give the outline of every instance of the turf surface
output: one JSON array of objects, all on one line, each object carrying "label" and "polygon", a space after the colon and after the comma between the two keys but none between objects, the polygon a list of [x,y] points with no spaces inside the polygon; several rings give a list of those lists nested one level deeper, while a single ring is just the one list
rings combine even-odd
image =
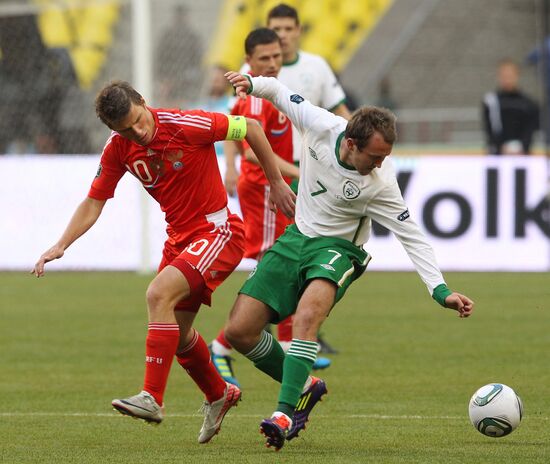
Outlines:
[{"label": "turf surface", "polygon": [[[144,292],[151,277],[129,273],[49,273],[41,280],[22,273],[0,273],[0,463],[252,463],[289,462],[364,463],[546,463],[550,461],[550,277],[546,274],[492,274],[488,273],[446,274],[449,285],[473,297],[477,308],[472,318],[463,321],[431,300],[419,278],[413,273],[371,273],[356,282],[322,328],[327,340],[342,352],[332,357],[334,365],[322,373],[330,392],[313,413],[307,430],[277,453],[265,448],[257,427],[262,418],[271,414],[276,403],[278,387],[238,354],[234,368],[243,388],[243,402],[226,417],[221,433],[205,446],[196,442],[202,419],[198,411],[203,398],[178,365],[174,363],[166,394],[167,417],[160,426],[149,426],[113,412],[109,400],[138,393],[142,380],[146,318]],[[469,424],[466,403],[477,387],[496,381],[508,384],[522,396],[526,414],[518,430],[506,438],[493,439],[482,436]],[[236,273],[215,293],[214,308],[200,310],[197,326],[207,341],[214,337],[224,320],[245,274]]]}]

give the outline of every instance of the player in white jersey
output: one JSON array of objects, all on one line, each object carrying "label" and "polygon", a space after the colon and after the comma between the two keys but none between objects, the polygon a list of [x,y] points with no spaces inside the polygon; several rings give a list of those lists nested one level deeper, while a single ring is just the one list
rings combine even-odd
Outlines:
[{"label": "player in white jersey", "polygon": [[[299,50],[300,43],[301,27],[297,10],[287,4],[279,4],[270,10],[267,17],[267,27],[275,31],[280,38],[283,57],[283,65],[277,76],[286,86],[293,89],[312,103],[327,109],[349,120],[350,113],[345,103],[345,94],[336,77],[325,59],[318,55]],[[211,344],[211,348],[215,365],[226,380],[232,383],[236,381],[231,365],[231,351],[227,342],[219,335]],[[232,142],[224,143],[225,152],[226,170],[224,181],[228,194],[235,194],[238,175],[236,162],[239,145]],[[285,350],[289,348],[292,338],[292,317],[277,326],[278,338]],[[297,166],[300,160],[301,137],[299,132],[293,125],[292,129],[293,159]],[[313,369],[323,369],[330,366],[331,360],[325,357],[318,357],[314,364]],[[329,353],[338,353],[335,349],[319,336],[320,352]],[[250,65],[246,62],[241,68],[241,73],[249,73]],[[295,179],[290,186],[296,192],[298,183]]]},{"label": "player in white jersey", "polygon": [[[402,244],[433,298],[442,306],[456,310],[462,319],[471,315],[474,303],[466,296],[452,291],[448,288],[438,267],[433,250],[421,231],[411,218],[398,186],[394,169],[389,159],[396,136],[395,117],[389,110],[373,107],[364,107],[356,111],[348,121],[312,104],[274,78],[245,76],[228,72],[227,77],[236,88],[238,97],[248,93],[269,100],[292,121],[303,137],[302,156],[295,225],[290,226],[267,253],[241,289],[226,326],[226,336],[236,349],[253,361],[256,367],[282,383],[276,410],[270,418],[262,421],[260,428],[267,437],[267,445],[280,449],[286,440],[294,438],[304,426],[314,405],[326,391],[325,385],[318,382],[309,383],[311,366],[317,354],[316,333],[335,303],[341,299],[349,285],[365,271],[371,256],[362,247],[370,236],[371,220],[375,220],[392,231]],[[294,313],[294,338],[286,356],[276,341],[263,330],[265,322],[277,322]]]},{"label": "player in white jersey", "polygon": [[[349,120],[350,113],[345,103],[345,94],[332,70],[323,57],[300,50],[301,26],[297,10],[289,5],[283,3],[272,7],[267,16],[267,27],[275,31],[280,36],[283,55],[283,66],[278,76],[281,82],[301,95],[313,104],[331,111]],[[300,159],[301,136],[299,132],[293,124],[293,157],[295,164],[299,165]],[[281,323],[278,327],[279,341],[284,340],[288,342],[292,340],[291,318],[286,322]],[[336,353],[337,351],[318,335],[320,353]],[[330,359],[318,357],[314,366],[324,366],[330,364]],[[291,183],[291,188],[296,192],[298,184],[297,178]]]}]

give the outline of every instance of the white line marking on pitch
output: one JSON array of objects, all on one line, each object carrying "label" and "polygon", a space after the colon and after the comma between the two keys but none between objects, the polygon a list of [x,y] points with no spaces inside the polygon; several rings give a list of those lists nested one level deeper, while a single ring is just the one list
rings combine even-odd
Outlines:
[{"label": "white line marking on pitch", "polygon": [[[331,415],[315,414],[315,418],[326,418],[361,419],[390,420],[463,420],[468,419],[467,415],[461,416],[432,416],[410,415],[392,415],[370,414]],[[0,412],[0,417],[96,417],[119,418],[124,416],[113,411],[112,413],[92,413],[76,412],[72,413],[56,412]],[[166,418],[180,418],[203,417],[203,414],[179,414],[178,413],[165,415]],[[236,413],[233,417],[250,418],[260,418],[262,415],[240,414]],[[548,420],[550,417],[542,416],[531,416],[530,419]]]}]

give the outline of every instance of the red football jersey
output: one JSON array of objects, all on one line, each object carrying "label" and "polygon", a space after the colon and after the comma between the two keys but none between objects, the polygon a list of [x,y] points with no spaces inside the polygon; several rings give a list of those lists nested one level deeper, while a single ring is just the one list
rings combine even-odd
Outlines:
[{"label": "red football jersey", "polygon": [[[231,112],[232,115],[241,115],[259,121],[272,148],[275,153],[282,158],[291,163],[293,162],[292,128],[290,120],[267,100],[248,95],[246,100],[238,99]],[[247,160],[243,157],[241,161],[241,174],[250,182],[264,185],[269,184],[261,167]],[[244,149],[250,148],[247,143],[243,142]],[[285,178],[288,184],[291,179]]]},{"label": "red football jersey", "polygon": [[155,122],[155,134],[149,145],[142,146],[126,139],[114,131],[104,147],[98,172],[92,184],[88,196],[98,200],[105,200],[113,197],[116,185],[127,170],[140,180],[147,192],[159,203],[169,227],[176,232],[186,232],[209,223],[206,215],[223,210],[227,205],[227,195],[221,177],[213,143],[225,139],[228,132],[228,117],[220,113],[211,113],[200,110],[183,111],[176,109],[161,109],[147,108],[152,112]]}]

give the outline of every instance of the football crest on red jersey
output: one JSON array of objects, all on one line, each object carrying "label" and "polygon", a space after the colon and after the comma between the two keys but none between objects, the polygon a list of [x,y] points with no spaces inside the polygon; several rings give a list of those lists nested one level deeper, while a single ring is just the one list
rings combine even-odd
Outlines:
[{"label": "football crest on red jersey", "polygon": [[174,170],[179,170],[183,168],[184,164],[182,161],[180,161],[183,157],[183,151],[181,150],[176,151],[178,152],[166,152],[166,159],[171,162]]}]

